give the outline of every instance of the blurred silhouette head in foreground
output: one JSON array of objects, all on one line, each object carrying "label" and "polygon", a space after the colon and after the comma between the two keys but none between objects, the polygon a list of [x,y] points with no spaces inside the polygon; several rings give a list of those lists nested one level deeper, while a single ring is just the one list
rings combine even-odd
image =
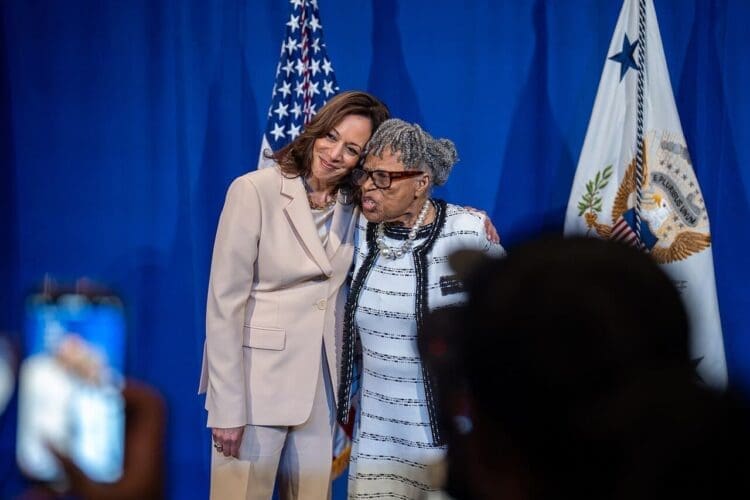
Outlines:
[{"label": "blurred silhouette head in foreground", "polygon": [[438,388],[442,423],[449,447],[448,493],[457,498],[550,499],[559,498],[593,499],[726,498],[733,489],[741,490],[740,497],[748,497],[747,452],[750,447],[749,418],[744,406],[728,395],[715,393],[700,382],[689,354],[689,324],[680,296],[668,277],[648,255],[617,243],[591,239],[545,238],[511,249],[506,259],[488,260],[469,254],[456,254],[451,262],[464,278],[470,301],[463,307],[438,311],[429,317],[419,347]]}]

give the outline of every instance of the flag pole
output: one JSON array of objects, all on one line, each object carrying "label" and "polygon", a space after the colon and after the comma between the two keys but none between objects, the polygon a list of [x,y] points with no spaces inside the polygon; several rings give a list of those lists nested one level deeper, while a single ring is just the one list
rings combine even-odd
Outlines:
[{"label": "flag pole", "polygon": [[643,123],[644,119],[643,98],[643,82],[646,69],[646,0],[638,0],[638,85],[636,89],[636,111],[637,115],[636,120],[635,143],[636,154],[635,167],[635,206],[633,207],[635,219],[635,235],[639,248],[645,248],[641,236],[641,203],[643,199],[643,156],[645,148],[643,142]]},{"label": "flag pole", "polygon": [[636,142],[636,198],[634,208],[635,232],[636,240],[639,248],[644,248],[643,242],[641,236],[641,211],[643,178],[644,146],[643,130],[644,118],[644,81],[645,65],[646,43],[646,0],[639,0],[638,17],[638,46],[639,51],[638,60],[637,99]]}]

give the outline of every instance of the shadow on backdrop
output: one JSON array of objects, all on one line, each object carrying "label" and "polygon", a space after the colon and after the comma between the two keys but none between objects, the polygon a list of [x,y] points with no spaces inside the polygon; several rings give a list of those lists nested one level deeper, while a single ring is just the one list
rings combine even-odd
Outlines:
[{"label": "shadow on backdrop", "polygon": [[405,61],[402,46],[402,41],[397,24],[398,16],[398,6],[396,0],[372,0],[373,19],[372,44],[373,50],[372,63],[368,83],[368,90],[375,95],[388,106],[392,116],[413,123],[423,124],[423,119],[416,92]]},{"label": "shadow on backdrop", "polygon": [[15,196],[16,190],[16,161],[14,147],[13,120],[11,101],[11,86],[8,65],[5,26],[4,19],[0,18],[0,243],[0,281],[3,285],[0,289],[0,330],[15,331],[20,327],[19,314],[20,306],[14,293],[18,288],[17,263],[18,255],[17,205]]},{"label": "shadow on backdrop", "polygon": [[[17,332],[20,328],[20,317],[21,305],[18,292],[18,255],[17,246],[19,241],[16,219],[17,215],[15,161],[10,78],[8,68],[5,23],[4,16],[0,16],[0,284],[0,336],[7,332]],[[16,396],[13,395],[4,412],[0,411],[0,497],[8,492],[16,490],[20,487],[21,479],[16,470],[15,463],[15,430],[17,418]],[[17,342],[17,335],[9,335],[9,342]]]},{"label": "shadow on backdrop", "polygon": [[548,33],[545,4],[542,0],[537,0],[533,7],[532,19],[536,42],[527,78],[515,109],[510,128],[505,156],[502,161],[502,170],[495,207],[491,215],[497,226],[503,228],[503,241],[512,244],[543,232],[561,231],[576,165],[565,145],[557,124],[554,120],[547,90],[549,78],[548,65]]}]

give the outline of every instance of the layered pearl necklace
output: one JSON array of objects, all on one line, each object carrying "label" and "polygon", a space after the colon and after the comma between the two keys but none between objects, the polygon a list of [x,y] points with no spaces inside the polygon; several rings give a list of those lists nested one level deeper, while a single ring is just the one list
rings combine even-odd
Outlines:
[{"label": "layered pearl necklace", "polygon": [[412,246],[416,238],[417,234],[423,223],[427,215],[431,201],[427,199],[419,213],[414,225],[409,232],[406,240],[399,247],[391,247],[386,244],[384,231],[385,223],[381,221],[377,227],[377,233],[376,242],[380,251],[380,254],[389,259],[397,259],[408,253]]}]

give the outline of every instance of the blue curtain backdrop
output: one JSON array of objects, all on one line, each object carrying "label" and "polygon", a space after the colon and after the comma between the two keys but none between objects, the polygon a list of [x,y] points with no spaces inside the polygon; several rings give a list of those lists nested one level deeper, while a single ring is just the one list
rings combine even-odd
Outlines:
[{"label": "blue curtain backdrop", "polygon": [[[62,283],[84,276],[107,284],[123,296],[128,314],[127,372],[158,387],[169,403],[168,490],[170,498],[205,498],[208,492],[209,440],[201,398],[196,395],[204,331],[204,306],[213,234],[229,180],[255,167],[289,6],[281,0],[182,1],[6,0],[1,3],[0,70],[0,329],[20,334],[23,296],[48,273]],[[539,0],[475,1],[319,0],[328,48],[341,88],[367,88],[387,101],[395,115],[423,123],[427,131],[455,140],[462,159],[441,197],[488,210],[508,245],[541,230],[559,230],[608,46],[621,4],[619,0]],[[679,112],[712,222],[716,275],[730,379],[743,390],[750,390],[750,310],[749,208],[750,182],[750,34],[750,3],[745,0],[656,0],[656,9]],[[19,488],[12,472],[14,407],[2,417],[2,498]]]}]

